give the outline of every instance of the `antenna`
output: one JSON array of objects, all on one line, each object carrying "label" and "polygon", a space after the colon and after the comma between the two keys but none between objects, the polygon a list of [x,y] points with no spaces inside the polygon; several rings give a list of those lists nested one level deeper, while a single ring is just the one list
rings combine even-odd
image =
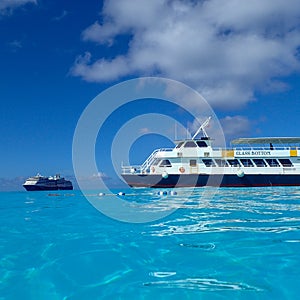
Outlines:
[{"label": "antenna", "polygon": [[188,139],[188,132],[189,134],[188,129],[188,123],[187,121],[186,130],[186,139]]},{"label": "antenna", "polygon": [[207,137],[208,137],[208,136],[205,130],[205,127],[207,127],[211,119],[211,116],[207,118],[201,125],[192,138],[193,141],[199,133],[201,131],[202,131],[204,136]]}]

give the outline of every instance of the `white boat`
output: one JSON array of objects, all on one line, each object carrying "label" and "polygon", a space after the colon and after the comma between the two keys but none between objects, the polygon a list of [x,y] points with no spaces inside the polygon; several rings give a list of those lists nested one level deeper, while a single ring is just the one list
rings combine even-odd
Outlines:
[{"label": "white boat", "polygon": [[58,174],[52,177],[46,177],[39,174],[35,175],[37,176],[29,177],[22,186],[28,191],[37,191],[58,190],[71,190],[73,189],[72,182],[63,178]]},{"label": "white boat", "polygon": [[[171,149],[156,149],[146,160],[142,165],[134,166],[122,166],[122,176],[129,186],[134,187],[190,187],[213,186],[236,187],[275,186],[300,186],[300,139],[297,137],[242,138],[231,141],[232,148],[228,149],[214,148],[212,145],[212,140],[206,133],[205,128],[208,124],[210,119],[209,117],[200,127],[192,138],[178,141],[175,142],[175,147]],[[204,135],[200,138],[196,138],[201,131]]]}]

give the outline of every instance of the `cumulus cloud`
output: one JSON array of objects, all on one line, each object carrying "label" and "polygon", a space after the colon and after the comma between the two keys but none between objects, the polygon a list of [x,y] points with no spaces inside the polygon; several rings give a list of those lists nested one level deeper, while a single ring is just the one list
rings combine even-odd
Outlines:
[{"label": "cumulus cloud", "polygon": [[73,68],[71,72],[75,76],[82,76],[83,79],[89,81],[111,81],[128,74],[128,68],[127,63],[124,57],[118,56],[111,60],[106,59],[102,58],[91,64],[91,53],[87,52],[83,55],[78,57]]},{"label": "cumulus cloud", "polygon": [[[218,120],[212,118],[209,123],[205,129],[206,133],[212,138],[214,142],[214,146],[224,147],[226,143],[228,146],[230,141],[236,138],[251,136],[252,121],[245,116],[239,115],[233,116],[227,116]],[[192,136],[196,132],[199,127],[207,118],[201,118],[196,120],[191,124],[189,124],[189,130]]]},{"label": "cumulus cloud", "polygon": [[11,14],[14,9],[18,7],[22,6],[29,3],[36,4],[37,4],[37,0],[1,0],[0,3],[0,14]]},{"label": "cumulus cloud", "polygon": [[238,137],[249,136],[251,129],[251,122],[247,117],[238,115],[236,116],[227,116],[224,118],[220,120],[220,122],[222,126],[224,134],[228,140],[230,140]]},{"label": "cumulus cloud", "polygon": [[286,88],[282,78],[300,70],[300,2],[296,0],[254,0],[250,1],[230,0],[225,1],[213,0],[202,1],[184,0],[127,0],[119,1],[105,0],[101,15],[101,20],[97,20],[82,32],[82,40],[96,43],[104,47],[112,47],[120,36],[127,35],[130,39],[128,47],[119,49],[119,53],[112,57],[101,57],[101,53],[88,53],[78,56],[70,73],[87,81],[98,82],[111,81],[134,75],[159,75],[182,81],[196,89],[214,106],[228,109],[242,106],[255,98],[255,92],[263,90],[272,91]]}]

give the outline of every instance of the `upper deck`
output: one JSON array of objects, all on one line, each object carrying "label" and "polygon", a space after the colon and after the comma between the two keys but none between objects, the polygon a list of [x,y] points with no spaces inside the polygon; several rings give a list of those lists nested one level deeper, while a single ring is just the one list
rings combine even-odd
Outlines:
[{"label": "upper deck", "polygon": [[298,137],[262,137],[258,138],[242,138],[236,139],[231,141],[231,144],[236,145],[264,145],[269,144],[271,147],[273,144],[282,145],[300,145],[300,138]]},{"label": "upper deck", "polygon": [[232,148],[234,152],[234,157],[274,157],[295,157],[300,155],[300,138],[296,137],[264,137],[262,138],[241,138],[231,141],[231,145],[236,146]]},{"label": "upper deck", "polygon": [[[211,147],[211,139],[205,139],[195,140],[189,139],[177,142],[174,148],[164,149],[159,149],[155,150],[155,154],[156,158],[160,158],[191,157],[215,157],[217,158],[224,157],[291,157],[300,156],[300,145],[298,145],[300,138],[280,138],[281,143],[278,145],[279,138],[262,138],[258,139],[241,139],[232,141],[231,145],[239,145],[238,147],[224,148]],[[298,144],[290,145],[284,145],[283,140],[289,141],[291,144],[292,140]],[[257,141],[263,139],[264,143],[259,147]],[[251,143],[245,144],[244,140],[253,142],[251,147]],[[267,140],[268,145],[265,144]]]}]

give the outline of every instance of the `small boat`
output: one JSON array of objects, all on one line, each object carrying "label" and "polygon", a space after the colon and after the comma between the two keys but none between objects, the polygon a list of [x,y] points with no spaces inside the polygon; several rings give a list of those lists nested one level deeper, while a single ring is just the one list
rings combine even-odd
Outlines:
[{"label": "small boat", "polygon": [[[269,186],[300,186],[300,137],[294,137],[239,138],[230,143],[233,147],[229,149],[213,148],[212,144],[213,140],[206,134],[205,127],[209,124],[210,118],[208,118],[200,127],[192,138],[178,141],[175,142],[175,147],[170,149],[156,149],[146,160],[142,165],[134,166],[122,166],[122,176],[129,186],[134,187],[146,187],[163,188],[186,187],[218,186],[225,187],[246,187]],[[196,136],[202,131],[203,136],[199,138]]]},{"label": "small boat", "polygon": [[73,187],[72,182],[63,178],[58,174],[54,176],[46,177],[39,174],[35,175],[37,176],[29,177],[22,186],[28,191],[40,191],[61,190],[73,190]]}]

